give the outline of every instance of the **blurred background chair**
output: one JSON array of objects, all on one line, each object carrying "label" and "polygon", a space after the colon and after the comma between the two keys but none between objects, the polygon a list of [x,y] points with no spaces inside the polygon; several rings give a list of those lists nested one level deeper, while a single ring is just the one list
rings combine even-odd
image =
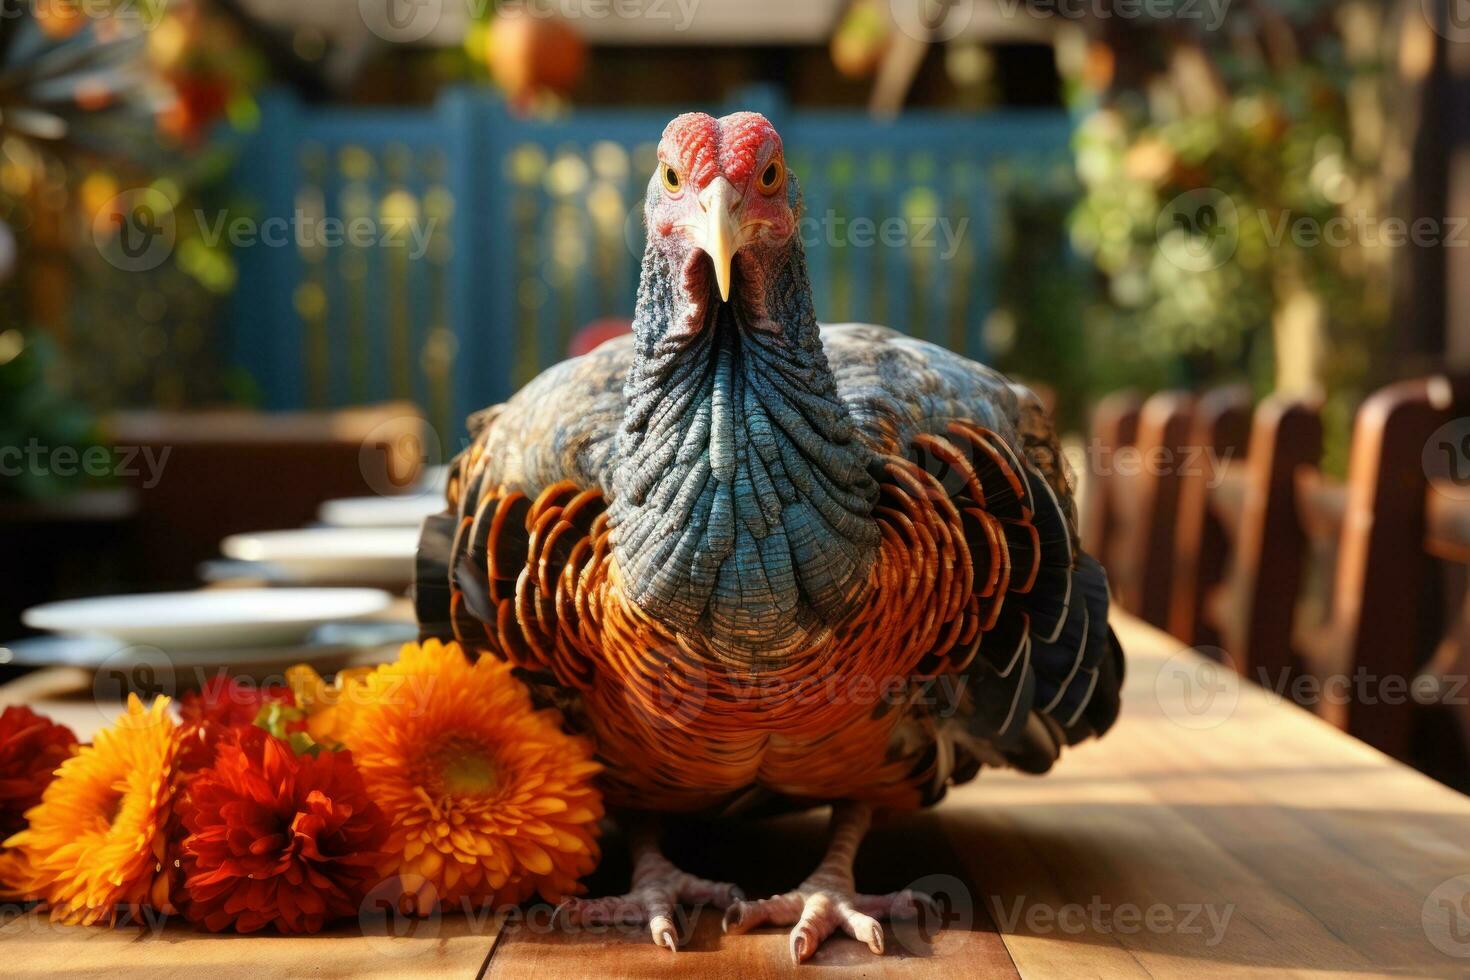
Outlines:
[{"label": "blurred background chair", "polygon": [[133,580],[154,588],[195,582],[197,566],[218,554],[221,538],[240,532],[295,527],[316,521],[319,506],[330,498],[396,494],[414,485],[428,457],[437,463],[440,449],[432,444],[422,412],[409,402],[325,412],[263,413],[228,410],[189,413],[125,412],[111,417],[109,439],[117,446],[136,447],[140,458],[159,462],[156,478],[141,462],[128,480],[136,487],[137,509],[130,526],[137,563]]},{"label": "blurred background chair", "polygon": [[1127,502],[1123,485],[1113,464],[1119,453],[1132,449],[1137,440],[1142,398],[1136,391],[1126,390],[1113,393],[1101,399],[1093,410],[1089,442],[1083,453],[1082,475],[1085,487],[1081,525],[1083,549],[1098,558],[1108,570],[1112,591],[1120,597],[1124,591],[1124,584],[1133,578],[1132,556],[1124,545],[1132,539],[1139,516],[1138,509]]},{"label": "blurred background chair", "polygon": [[1093,436],[1087,451],[1087,492],[1084,548],[1101,559],[1109,572],[1111,586],[1123,608],[1158,626],[1168,627],[1176,533],[1182,484],[1177,463],[1187,452],[1194,399],[1185,392],[1165,391],[1140,402],[1137,395],[1128,391],[1104,398],[1094,413]]},{"label": "blurred background chair", "polygon": [[[1133,448],[1146,463],[1139,474],[1091,473],[1087,502],[1088,540],[1104,550],[1117,591],[1131,609],[1150,617],[1159,611],[1158,567],[1171,571],[1168,629],[1248,676],[1368,743],[1456,785],[1465,786],[1470,744],[1470,694],[1464,682],[1470,655],[1470,421],[1453,421],[1470,406],[1470,383],[1442,375],[1390,385],[1366,398],[1355,417],[1347,480],[1337,480],[1321,469],[1322,419],[1317,400],[1271,395],[1251,412],[1245,390],[1218,388],[1191,402],[1169,391],[1144,402]],[[1129,393],[1099,407],[1094,428],[1097,440],[1126,438],[1138,397]],[[1176,474],[1146,464],[1162,448],[1181,452]],[[1169,562],[1156,562],[1166,540],[1173,549]]]},{"label": "blurred background chair", "polygon": [[[1422,767],[1458,773],[1464,786],[1466,743],[1453,716],[1466,713],[1463,684],[1440,684],[1432,660],[1447,630],[1445,558],[1463,567],[1466,541],[1457,513],[1465,495],[1454,482],[1467,462],[1460,437],[1445,441],[1442,427],[1470,407],[1470,385],[1465,377],[1437,376],[1390,385],[1364,401],[1355,422],[1334,592],[1333,635],[1342,657],[1354,667],[1353,694],[1340,721],[1352,734],[1398,758],[1416,759]],[[1458,432],[1465,424],[1456,421],[1449,428]]]},{"label": "blurred background chair", "polygon": [[1186,456],[1178,462],[1180,482],[1168,627],[1171,633],[1194,645],[1219,645],[1218,631],[1206,607],[1224,577],[1231,533],[1238,533],[1243,481],[1239,465],[1246,452],[1251,422],[1251,395],[1247,386],[1233,385],[1208,391],[1195,403]]}]

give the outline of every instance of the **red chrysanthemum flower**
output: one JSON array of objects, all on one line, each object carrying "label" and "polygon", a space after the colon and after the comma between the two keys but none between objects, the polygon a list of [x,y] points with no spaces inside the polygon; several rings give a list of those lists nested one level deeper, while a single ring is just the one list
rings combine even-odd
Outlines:
[{"label": "red chrysanthemum flower", "polygon": [[188,918],[215,932],[230,928],[245,934],[273,925],[281,933],[315,932],[334,919],[357,914],[367,891],[381,881],[388,827],[381,810],[369,800],[349,752],[326,752],[297,756],[287,743],[256,727],[237,727],[217,743],[214,764],[195,775],[180,806],[185,836],[182,852]]},{"label": "red chrysanthemum flower", "polygon": [[253,724],[261,708],[274,703],[294,705],[294,694],[285,684],[259,684],[247,679],[232,677],[220,674],[213,677],[197,692],[186,693],[181,698],[179,708],[182,721],[187,724],[211,723],[225,728]]},{"label": "red chrysanthemum flower", "polygon": [[293,691],[283,684],[259,684],[248,680],[219,674],[211,678],[200,691],[186,693],[180,698],[179,711],[185,730],[186,753],[184,767],[187,771],[210,765],[216,744],[233,728],[254,725],[262,709],[270,705],[295,706]]},{"label": "red chrysanthemum flower", "polygon": [[77,740],[70,728],[55,723],[24,706],[9,706],[0,713],[0,842],[26,828],[25,812],[39,803],[57,768],[76,751]]}]

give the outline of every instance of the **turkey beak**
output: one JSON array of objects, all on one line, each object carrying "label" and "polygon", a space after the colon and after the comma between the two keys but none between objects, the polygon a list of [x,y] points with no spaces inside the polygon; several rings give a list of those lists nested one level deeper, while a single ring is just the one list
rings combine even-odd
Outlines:
[{"label": "turkey beak", "polygon": [[720,176],[713,179],[698,197],[705,214],[705,221],[698,244],[709,256],[713,264],[721,300],[727,302],[729,298],[734,255],[739,246],[740,227],[734,212],[741,200],[741,195],[726,177]]}]

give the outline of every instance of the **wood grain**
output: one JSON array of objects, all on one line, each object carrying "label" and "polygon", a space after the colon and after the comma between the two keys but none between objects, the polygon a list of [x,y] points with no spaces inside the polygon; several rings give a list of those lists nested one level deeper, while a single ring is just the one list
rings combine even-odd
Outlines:
[{"label": "wood grain", "polygon": [[417,921],[378,919],[364,928],[355,924],[314,936],[285,937],[272,934],[237,937],[193,932],[179,924],[108,929],[51,925],[44,915],[33,912],[7,916],[0,930],[0,973],[13,977],[39,978],[148,977],[157,980],[249,980],[268,977],[377,978],[388,980],[478,976],[493,948],[499,924],[493,920],[457,916]]},{"label": "wood grain", "polygon": [[[914,885],[939,891],[948,927],[930,941],[915,927],[889,928],[886,956],[876,959],[851,939],[831,939],[808,970],[847,965],[872,976],[1096,977],[1457,976],[1470,973],[1470,802],[1306,713],[1179,648],[1178,642],[1126,616],[1115,623],[1131,660],[1123,719],[1107,738],[1069,752],[1049,777],[987,772],[932,811],[880,820],[858,858],[858,884],[867,891]],[[691,912],[689,944],[677,956],[652,946],[642,932],[567,935],[548,929],[544,914],[506,925],[451,917],[405,938],[365,937],[352,925],[326,937],[224,939],[168,927],[159,935],[52,927],[29,916],[7,920],[0,932],[8,976],[418,976],[577,978],[691,975],[752,978],[791,974],[784,929],[764,929],[740,938],[721,936],[718,911]],[[819,860],[825,816],[819,813],[737,824],[689,823],[671,829],[667,848],[689,871],[737,880],[751,896],[791,887]],[[618,840],[609,839],[608,856],[591,884],[595,894],[627,887],[628,861]]]}]

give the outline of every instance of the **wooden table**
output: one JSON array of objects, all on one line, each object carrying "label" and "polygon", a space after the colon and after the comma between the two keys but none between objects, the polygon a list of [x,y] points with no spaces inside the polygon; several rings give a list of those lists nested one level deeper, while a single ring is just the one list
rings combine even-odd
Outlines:
[{"label": "wooden table", "polygon": [[[1116,624],[1131,658],[1124,718],[1108,739],[1073,750],[1045,779],[993,772],[954,793],[936,810],[881,822],[859,856],[858,879],[867,891],[913,885],[937,891],[950,925],[929,945],[914,927],[890,932],[882,959],[844,937],[828,941],[806,972],[820,977],[823,966],[856,966],[871,976],[1009,977],[1307,975],[1470,975],[1470,802],[1254,687],[1238,685],[1160,633],[1124,617]],[[511,923],[450,917],[410,925],[376,922],[310,938],[207,936],[168,925],[156,934],[47,926],[31,912],[0,924],[4,973],[14,976],[145,975],[152,977],[360,976],[631,977],[708,975],[747,978],[789,973],[785,929],[722,938],[717,911],[695,913],[688,945],[676,956],[653,946],[644,935],[567,935],[546,929],[544,914]],[[670,850],[690,871],[738,880],[749,893],[792,886],[809,871],[820,850],[824,816],[812,814],[752,825],[685,828],[672,836]],[[613,841],[593,891],[626,887],[627,859]],[[68,705],[55,713],[94,726],[99,712]]]}]

